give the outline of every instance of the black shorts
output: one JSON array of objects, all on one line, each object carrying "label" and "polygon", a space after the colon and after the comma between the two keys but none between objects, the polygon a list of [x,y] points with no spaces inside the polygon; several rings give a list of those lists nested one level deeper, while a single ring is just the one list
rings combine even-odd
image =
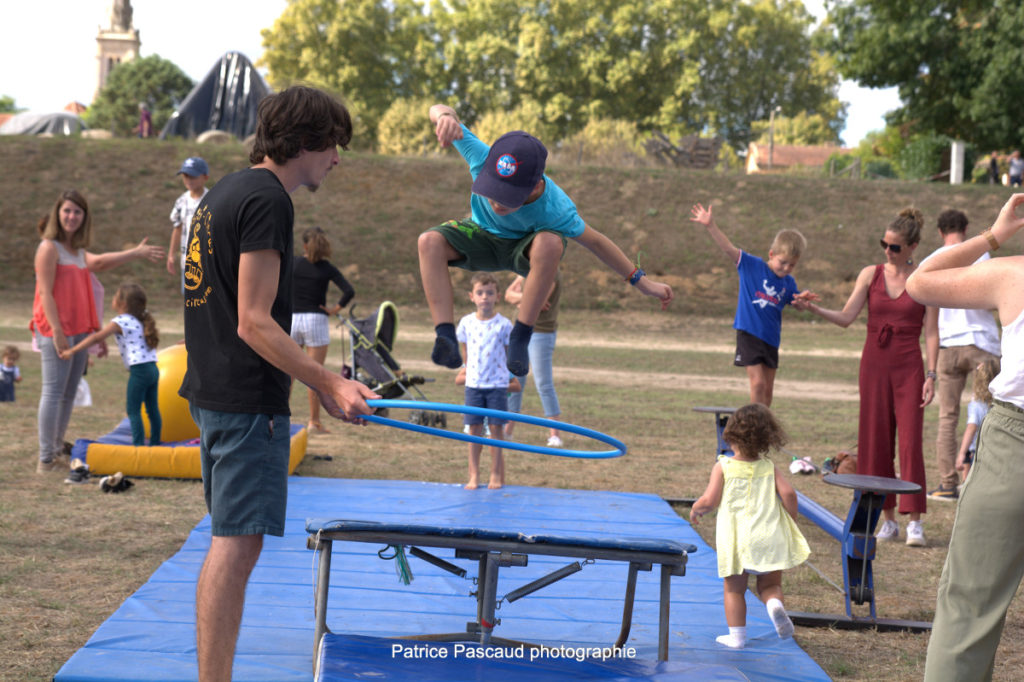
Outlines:
[{"label": "black shorts", "polygon": [[778,369],[778,347],[769,344],[758,337],[742,330],[737,330],[736,354],[733,365],[742,367],[762,364],[772,369]]}]

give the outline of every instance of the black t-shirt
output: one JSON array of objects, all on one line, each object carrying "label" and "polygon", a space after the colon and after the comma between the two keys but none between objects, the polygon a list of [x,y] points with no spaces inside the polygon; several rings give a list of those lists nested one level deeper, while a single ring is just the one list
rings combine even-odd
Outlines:
[{"label": "black t-shirt", "polygon": [[276,295],[270,314],[286,333],[290,333],[294,211],[290,196],[273,173],[265,169],[246,169],[224,177],[206,195],[195,213],[186,257],[184,313],[186,347],[188,351],[187,371],[179,393],[197,406],[207,409],[230,412],[289,415],[289,376],[266,361],[238,336],[238,280],[240,253],[272,249],[281,253],[281,264]]},{"label": "black t-shirt", "polygon": [[329,283],[333,281],[342,291],[342,296],[339,300],[339,305],[343,307],[352,299],[355,293],[354,289],[339,270],[327,260],[321,260],[313,263],[303,256],[296,256],[294,260],[293,279],[293,313],[326,313],[320,306],[326,305],[326,294]]}]

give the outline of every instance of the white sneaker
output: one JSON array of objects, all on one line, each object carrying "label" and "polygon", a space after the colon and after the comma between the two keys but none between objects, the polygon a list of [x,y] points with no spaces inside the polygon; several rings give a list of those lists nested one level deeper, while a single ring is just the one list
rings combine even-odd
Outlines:
[{"label": "white sneaker", "polygon": [[885,541],[894,541],[898,538],[899,532],[899,524],[893,520],[885,520],[884,522],[876,534],[877,539]]},{"label": "white sneaker", "polygon": [[556,435],[552,435],[547,441],[547,447],[559,448],[563,446],[563,441]]},{"label": "white sneaker", "polygon": [[910,521],[907,526],[906,543],[908,546],[923,547],[927,546],[927,543],[923,528],[922,522],[918,521]]}]

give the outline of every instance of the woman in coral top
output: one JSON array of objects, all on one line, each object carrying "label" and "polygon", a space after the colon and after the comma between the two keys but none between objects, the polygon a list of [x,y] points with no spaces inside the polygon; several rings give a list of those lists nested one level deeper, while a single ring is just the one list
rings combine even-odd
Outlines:
[{"label": "woman in coral top", "polygon": [[39,453],[37,472],[41,473],[57,469],[62,463],[62,447],[78,384],[86,366],[87,354],[80,354],[63,361],[58,354],[100,328],[90,273],[106,270],[136,259],[147,259],[155,263],[161,262],[165,252],[162,247],[147,245],[146,238],[136,247],[124,251],[95,254],[86,251],[91,235],[91,215],[85,198],[74,189],[62,193],[39,226],[41,241],[34,258],[36,286],[31,327],[42,356],[42,383],[38,415]]}]

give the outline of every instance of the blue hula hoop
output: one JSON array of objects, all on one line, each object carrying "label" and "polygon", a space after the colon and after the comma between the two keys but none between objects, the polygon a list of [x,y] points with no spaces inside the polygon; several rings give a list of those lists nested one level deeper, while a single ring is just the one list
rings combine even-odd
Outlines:
[{"label": "blue hula hoop", "polygon": [[366,400],[367,405],[374,408],[431,410],[436,411],[477,415],[507,421],[513,421],[561,430],[590,438],[612,446],[614,450],[596,451],[570,450],[481,437],[374,415],[361,417],[366,421],[451,439],[540,454],[577,458],[602,459],[623,456],[627,450],[626,445],[619,440],[595,430],[549,419],[485,408],[423,401],[384,399]]}]

